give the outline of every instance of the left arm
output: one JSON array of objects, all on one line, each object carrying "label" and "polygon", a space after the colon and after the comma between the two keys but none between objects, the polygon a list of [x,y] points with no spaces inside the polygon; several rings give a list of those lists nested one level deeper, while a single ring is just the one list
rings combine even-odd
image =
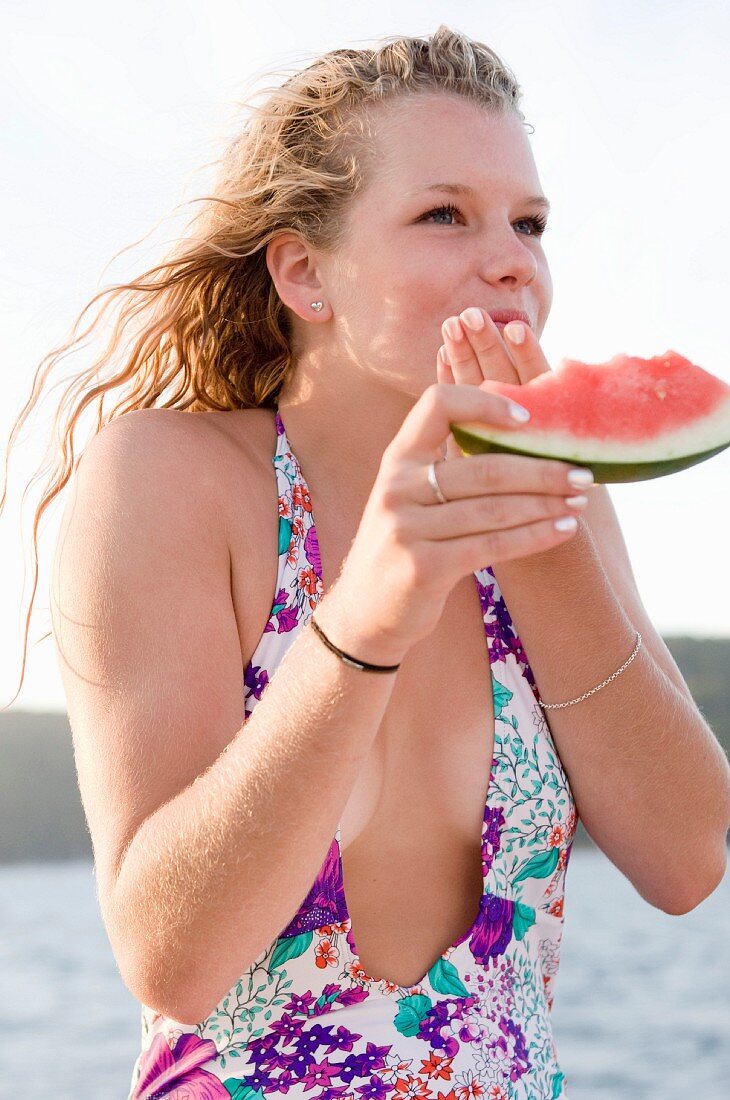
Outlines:
[{"label": "left arm", "polygon": [[[589,499],[574,536],[551,550],[497,564],[492,568],[533,669],[542,700],[551,704],[574,699],[611,676],[632,654],[638,629],[644,642],[626,670],[599,691],[573,706],[543,711],[570,783],[579,814],[591,836],[646,900],[669,913],[686,913],[716,889],[727,868],[726,838],[730,822],[730,764],[714,734],[701,715],[672,656],[647,616],[639,595],[616,514],[605,485],[589,488]],[[460,322],[458,339],[442,327],[445,354],[436,362],[439,382],[486,385],[495,372],[525,384],[551,368],[530,325],[508,325],[501,335],[486,311],[475,308],[483,323],[479,330]],[[449,439],[446,453],[460,459],[460,449]],[[524,338],[515,344],[510,332],[522,328]]]},{"label": "left arm", "polygon": [[493,569],[545,702],[560,702],[577,697],[605,679],[631,656],[639,629],[643,643],[632,663],[617,679],[574,707],[543,711],[571,785],[578,812],[589,834],[650,903],[672,914],[686,913],[707,897],[721,881],[727,865],[726,837],[730,823],[730,766],[721,745],[701,715],[672,656],[649,619],[640,598],[616,515],[605,485],[595,485],[573,538],[549,551],[495,565]]}]

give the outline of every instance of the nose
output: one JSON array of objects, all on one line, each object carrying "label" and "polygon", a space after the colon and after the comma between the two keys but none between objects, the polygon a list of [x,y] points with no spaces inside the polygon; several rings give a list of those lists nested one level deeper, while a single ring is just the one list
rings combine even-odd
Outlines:
[{"label": "nose", "polygon": [[533,248],[523,240],[512,230],[510,235],[500,236],[499,241],[492,237],[482,249],[481,274],[485,281],[494,284],[507,282],[518,286],[528,284],[535,279],[538,269],[538,261]]}]

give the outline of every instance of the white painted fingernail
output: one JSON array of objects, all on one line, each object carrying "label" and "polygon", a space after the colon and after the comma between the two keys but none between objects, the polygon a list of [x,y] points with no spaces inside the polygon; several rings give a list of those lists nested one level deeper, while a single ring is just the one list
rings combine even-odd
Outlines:
[{"label": "white painted fingernail", "polygon": [[460,314],[462,321],[472,330],[478,331],[483,329],[485,322],[481,310],[475,307],[469,307]]},{"label": "white painted fingernail", "polygon": [[525,337],[525,332],[524,325],[520,322],[511,322],[503,328],[504,333],[513,344],[523,344]]},{"label": "white painted fingernail", "polygon": [[554,521],[554,527],[559,531],[569,531],[577,529],[577,519],[573,516],[567,516]]},{"label": "white painted fingernail", "polygon": [[519,422],[526,422],[531,418],[531,414],[529,410],[519,404],[509,401],[509,415],[515,420]]},{"label": "white painted fingernail", "polygon": [[445,345],[442,345],[439,349],[439,354],[443,363],[448,366],[450,365]]}]

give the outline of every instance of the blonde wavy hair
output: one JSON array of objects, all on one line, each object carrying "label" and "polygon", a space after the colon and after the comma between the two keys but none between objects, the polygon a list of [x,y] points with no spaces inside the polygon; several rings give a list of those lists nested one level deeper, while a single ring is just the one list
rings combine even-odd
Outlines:
[{"label": "blonde wavy hair", "polygon": [[[34,583],[26,619],[22,669],[16,699],[24,681],[29,625],[38,582],[37,530],[41,515],[71,479],[84,451],[75,456],[74,439],[79,417],[96,401],[96,434],[111,420],[133,410],[153,407],[172,408],[191,413],[274,406],[297,355],[288,313],[275,289],[266,264],[266,245],[283,230],[297,230],[314,248],[335,251],[347,230],[347,215],[352,201],[367,182],[374,140],[373,108],[387,100],[413,93],[444,92],[463,96],[496,112],[512,111],[525,123],[518,105],[522,93],[514,75],[488,46],[442,25],[429,37],[390,37],[367,49],[342,48],[325,53],[278,85],[266,87],[240,102],[244,120],[219,160],[211,194],[190,201],[201,205],[188,230],[163,259],[133,282],[111,285],[94,296],[77,318],[69,341],[44,356],[35,373],[31,393],[13,426],[6,451],[0,515],[5,504],[9,453],[56,363],[94,331],[112,304],[121,307],[102,357],[72,379],[59,402],[53,425],[55,463],[33,520]],[[106,299],[87,328],[78,335],[80,323],[99,299]],[[132,348],[120,358],[120,343],[135,322]],[[113,407],[104,412],[104,400],[112,391],[119,390]]]}]

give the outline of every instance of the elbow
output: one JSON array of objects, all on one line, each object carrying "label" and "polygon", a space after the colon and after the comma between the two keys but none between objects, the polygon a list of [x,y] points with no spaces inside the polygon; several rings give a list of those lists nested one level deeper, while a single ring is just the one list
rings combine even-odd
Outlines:
[{"label": "elbow", "polygon": [[159,1014],[187,1027],[196,1025],[207,1018],[211,1010],[209,1005],[202,1006],[195,984],[191,979],[188,966],[180,965],[181,952],[152,952],[147,944],[135,951],[128,941],[124,943],[118,935],[111,943],[122,981],[134,998],[142,1005]]},{"label": "elbow", "polygon": [[207,1019],[212,1010],[211,1006],[203,1006],[195,997],[195,990],[188,985],[183,989],[176,988],[170,980],[172,976],[168,971],[163,977],[158,970],[155,974],[145,973],[122,973],[122,977],[128,989],[137,1000],[152,1011],[186,1027],[194,1027]]},{"label": "elbow", "polygon": [[682,888],[677,888],[670,897],[659,906],[666,914],[677,916],[685,915],[693,910],[710,897],[724,879],[727,869],[727,848],[723,842],[721,854],[716,862],[708,867],[704,876],[699,879],[695,869],[692,877],[688,874]]}]

